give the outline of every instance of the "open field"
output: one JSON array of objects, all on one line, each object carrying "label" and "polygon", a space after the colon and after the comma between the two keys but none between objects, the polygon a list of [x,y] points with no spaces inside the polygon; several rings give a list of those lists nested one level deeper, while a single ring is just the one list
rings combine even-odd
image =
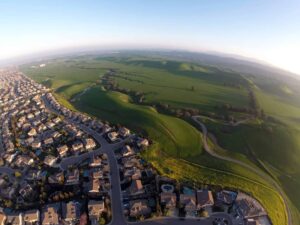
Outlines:
[{"label": "open field", "polygon": [[266,113],[275,117],[292,127],[298,128],[299,130],[300,126],[300,117],[299,119],[300,111],[300,104],[298,103],[298,99],[294,101],[293,101],[285,96],[285,97],[269,94],[262,90],[256,90],[256,94],[258,101],[260,105],[265,111]]},{"label": "open field", "polygon": [[[266,122],[262,122],[242,124],[236,127],[228,125],[225,125],[217,121],[206,120],[205,123],[209,130],[215,135],[219,145],[228,150],[246,155],[250,158],[253,157],[267,162],[280,170],[284,171],[289,174],[293,174],[297,172],[300,165],[300,151],[297,150],[300,148],[300,142],[297,138],[300,134],[297,130],[291,129],[293,128],[288,129],[284,126]],[[264,149],[273,149],[272,154],[270,154]],[[285,154],[287,148],[293,154]]]},{"label": "open field", "polygon": [[[201,109],[212,110],[217,105],[227,103],[238,106],[248,105],[248,100],[246,88],[248,83],[237,75],[228,73],[224,73],[214,68],[203,68],[192,64],[182,63],[174,61],[167,61],[127,59],[109,59],[121,66],[114,78],[119,85],[135,91],[145,93],[145,102],[150,104],[159,102],[169,104],[175,107],[189,107]],[[238,87],[232,87],[231,84],[236,84],[241,85]]]},{"label": "open field", "polygon": [[[222,72],[214,68],[206,69],[184,63],[159,61],[145,61],[125,60],[110,58],[104,58],[96,59],[87,57],[85,60],[59,60],[49,63],[45,68],[37,68],[23,67],[23,71],[38,81],[50,83],[52,88],[58,91],[60,90],[69,97],[76,92],[68,90],[71,86],[76,84],[75,88],[79,93],[80,85],[83,85],[82,90],[89,84],[95,81],[106,72],[108,68],[114,68],[117,72],[114,78],[119,85],[128,89],[144,93],[145,97],[145,103],[161,102],[180,107],[193,107],[201,109],[213,110],[215,106],[226,103],[238,106],[248,105],[247,90],[246,92],[247,83],[243,78],[236,74]],[[233,87],[232,84],[238,84],[240,87]]]}]

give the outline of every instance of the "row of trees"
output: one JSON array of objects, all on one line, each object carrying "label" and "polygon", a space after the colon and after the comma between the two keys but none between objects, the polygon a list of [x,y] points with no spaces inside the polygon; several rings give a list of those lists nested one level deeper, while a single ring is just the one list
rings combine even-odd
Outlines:
[{"label": "row of trees", "polygon": [[[232,106],[232,105],[228,103],[221,105],[215,106],[216,112],[208,112],[193,108],[177,108],[173,107],[168,104],[164,103],[153,104],[152,106],[158,110],[164,113],[170,114],[180,118],[188,118],[192,116],[201,114],[211,118],[223,120],[230,122],[235,122],[236,120],[234,116],[229,112],[233,112],[244,113],[250,115],[254,117],[258,117],[264,119],[268,119],[263,109],[260,108],[253,89],[249,88],[248,92],[249,102],[249,106],[241,107]],[[113,76],[116,76],[115,72],[110,70],[103,76],[101,81],[104,87],[109,90],[118,91],[130,95],[135,102],[139,104],[143,104],[145,97],[144,93],[138,91],[134,91],[127,88],[121,88],[114,79]],[[228,83],[224,83],[225,86],[234,86],[239,89],[240,84],[236,84],[236,85]],[[195,87],[191,86],[189,90],[195,91]]]}]

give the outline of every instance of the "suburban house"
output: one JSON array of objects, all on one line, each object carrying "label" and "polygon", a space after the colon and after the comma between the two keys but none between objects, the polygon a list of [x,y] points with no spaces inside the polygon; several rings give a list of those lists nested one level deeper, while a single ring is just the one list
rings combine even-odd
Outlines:
[{"label": "suburban house", "polygon": [[105,133],[106,133],[112,130],[112,129],[108,124],[104,124],[102,127],[102,132]]},{"label": "suburban house", "polygon": [[79,184],[79,171],[78,169],[75,169],[71,170],[70,172],[70,169],[67,173],[66,178],[66,185],[74,185]]},{"label": "suburban house", "polygon": [[134,150],[128,145],[125,145],[122,149],[122,156],[124,157],[131,156],[135,154]]},{"label": "suburban house", "polygon": [[103,171],[101,170],[94,170],[96,171],[92,171],[91,174],[92,179],[98,179],[103,178]]},{"label": "suburban house", "polygon": [[228,205],[232,205],[236,198],[237,193],[230,191],[223,190],[217,193],[217,201],[221,203],[222,204]]},{"label": "suburban house", "polygon": [[5,225],[6,217],[5,213],[4,213],[2,208],[0,208],[0,225]]},{"label": "suburban house", "polygon": [[193,194],[180,194],[180,202],[181,206],[183,206],[185,211],[187,214],[188,215],[193,216],[195,215],[197,211],[196,196]]},{"label": "suburban house", "polygon": [[151,209],[149,208],[146,200],[133,200],[135,201],[130,201],[129,206],[130,204],[130,216],[136,218],[142,216],[147,216],[151,213]]},{"label": "suburban house", "polygon": [[245,223],[245,225],[260,225],[260,224],[257,220],[253,219],[247,219]]},{"label": "suburban house", "polygon": [[45,164],[51,167],[52,166],[56,163],[57,159],[56,157],[49,155],[47,156],[46,156],[44,160],[44,164]]},{"label": "suburban house", "polygon": [[92,179],[91,181],[90,179],[89,188],[89,193],[92,194],[99,194],[100,192],[100,180],[98,179]]},{"label": "suburban house", "polygon": [[118,137],[118,133],[116,132],[110,132],[109,134],[108,132],[108,137],[111,142],[112,142],[116,141]]},{"label": "suburban house", "polygon": [[91,138],[88,138],[84,140],[85,149],[88,150],[90,150],[96,147],[96,145],[95,141]]},{"label": "suburban house", "polygon": [[266,212],[259,202],[255,199],[243,193],[239,192],[236,199],[235,203],[233,206],[234,211],[241,217],[244,218],[252,218],[256,217],[268,215],[267,214]]},{"label": "suburban house", "polygon": [[63,172],[59,172],[59,173],[54,174],[48,177],[48,182],[51,184],[62,184],[64,181],[64,174]]},{"label": "suburban house", "polygon": [[166,209],[174,209],[176,206],[177,197],[175,193],[166,192],[162,192],[160,195],[160,200],[161,204],[165,206]]},{"label": "suburban house", "polygon": [[46,138],[44,141],[44,145],[49,145],[53,143],[53,141],[54,143],[53,138],[49,137],[50,138]]},{"label": "suburban house", "polygon": [[91,160],[90,164],[88,165],[91,167],[97,167],[101,166],[102,162],[102,161],[101,157],[97,156],[94,156]]},{"label": "suburban house", "polygon": [[121,127],[118,131],[119,135],[123,138],[124,138],[130,135],[130,130],[124,127]]},{"label": "suburban house", "polygon": [[140,148],[147,147],[149,146],[149,141],[147,139],[143,138],[139,138],[137,142],[137,146]]},{"label": "suburban house", "polygon": [[92,225],[94,225],[98,224],[98,221],[103,211],[105,210],[104,201],[102,201],[90,200],[88,203],[88,210],[89,218],[90,220]]},{"label": "suburban house", "polygon": [[133,180],[130,187],[130,194],[132,195],[143,194],[144,192],[144,190],[141,180]]},{"label": "suburban house", "polygon": [[51,204],[47,205],[42,209],[41,218],[42,225],[59,225],[60,223],[60,215],[59,217],[60,204]]},{"label": "suburban house", "polygon": [[66,155],[68,151],[69,150],[67,145],[63,145],[59,147],[58,146],[57,150],[60,156],[61,157],[67,156]]},{"label": "suburban house", "polygon": [[34,149],[37,149],[41,147],[41,142],[38,140],[36,140],[31,143],[31,147]]},{"label": "suburban house", "polygon": [[50,121],[48,121],[45,125],[49,128],[53,128],[55,125],[56,124]]},{"label": "suburban house", "polygon": [[135,167],[127,169],[124,170],[124,177],[130,177],[132,180],[136,180],[141,179],[142,176],[141,171],[141,170]]},{"label": "suburban house", "polygon": [[62,121],[61,120],[59,117],[58,117],[57,117],[53,119],[53,121],[56,125],[57,124]]},{"label": "suburban house", "polygon": [[67,203],[62,203],[62,217],[64,221],[73,224],[77,221],[79,220],[80,216],[80,208],[81,206],[79,202],[71,201]]},{"label": "suburban house", "polygon": [[82,148],[83,150],[83,143],[82,143],[79,141],[75,142],[72,146],[73,153],[74,151],[75,153],[81,150]]},{"label": "suburban house", "polygon": [[35,209],[37,210],[29,210],[24,213],[23,220],[26,225],[29,224],[27,225],[39,224],[40,218],[40,214],[39,210]]},{"label": "suburban house", "polygon": [[37,134],[36,130],[33,128],[27,133],[29,137],[30,136],[36,136]]},{"label": "suburban house", "polygon": [[33,190],[32,186],[29,184],[27,183],[23,185],[19,191],[20,194],[23,198],[32,197],[34,191]]},{"label": "suburban house", "polygon": [[213,206],[214,205],[214,201],[213,196],[211,191],[205,190],[197,190],[196,197],[197,195],[197,209],[205,209]]},{"label": "suburban house", "polygon": [[17,225],[21,225],[22,223],[22,214],[20,213],[9,213],[8,215],[7,213],[5,224]]}]

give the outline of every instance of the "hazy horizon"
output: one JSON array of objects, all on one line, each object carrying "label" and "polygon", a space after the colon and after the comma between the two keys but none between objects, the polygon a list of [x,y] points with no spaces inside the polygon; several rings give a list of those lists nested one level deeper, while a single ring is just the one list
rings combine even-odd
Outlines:
[{"label": "hazy horizon", "polygon": [[223,2],[199,1],[173,1],[167,0],[163,2],[156,1],[142,2],[135,0],[125,2],[119,1],[100,2],[91,0],[83,2],[63,1],[38,1],[34,0],[27,2],[16,0],[8,2],[0,2],[0,8],[2,12],[0,16],[0,50],[0,60],[8,59],[21,56],[62,49],[81,48],[85,46],[102,46],[118,48],[133,48],[183,50],[197,52],[228,54],[234,56],[239,56],[260,61],[285,70],[300,74],[300,65],[297,60],[300,49],[300,2],[293,0],[284,2],[280,1],[241,1],[234,0]]}]

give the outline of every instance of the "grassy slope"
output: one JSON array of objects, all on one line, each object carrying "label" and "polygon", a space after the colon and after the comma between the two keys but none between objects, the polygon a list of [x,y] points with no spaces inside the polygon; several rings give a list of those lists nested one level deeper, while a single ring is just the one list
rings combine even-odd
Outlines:
[{"label": "grassy slope", "polygon": [[[186,69],[186,64],[170,61],[164,63],[164,61],[128,60],[115,60],[122,69],[118,74],[116,80],[121,87],[125,87],[129,89],[146,93],[146,102],[163,102],[178,107],[192,107],[201,109],[212,110],[217,105],[225,103],[229,103],[236,106],[243,106],[248,104],[247,93],[244,88],[239,89],[226,86],[222,84],[229,81],[233,83],[238,83],[240,82],[245,85],[240,78],[233,78],[231,74],[220,74],[220,71],[211,69],[209,70],[202,68],[200,70],[195,66],[191,67],[194,69]],[[190,90],[193,86],[194,91]]]},{"label": "grassy slope", "polygon": [[85,94],[81,98],[80,102],[75,102],[74,105],[80,110],[109,121],[115,123],[123,124],[133,129],[141,132],[145,132],[152,138],[159,143],[162,150],[174,156],[178,156],[183,158],[190,157],[200,153],[202,150],[202,145],[199,132],[192,126],[182,120],[157,113],[153,108],[146,106],[139,106],[129,103],[129,96],[116,92],[106,92],[97,87],[91,89]]},{"label": "grassy slope", "polygon": [[265,111],[268,115],[271,115],[281,120],[291,126],[296,128],[300,128],[300,106],[297,102],[292,103],[287,100],[287,97],[282,97],[277,95],[273,95],[264,91],[261,89],[257,89],[255,93],[258,99],[258,101],[260,105]]},{"label": "grassy slope", "polygon": [[[279,128],[281,133],[274,137],[270,143],[275,150],[279,150],[277,153],[281,152],[280,159],[280,164],[272,164],[271,168],[277,172],[277,176],[290,199],[292,204],[291,206],[294,219],[293,218],[294,224],[300,224],[300,191],[299,193],[300,185],[300,165],[299,161],[300,147],[300,112],[299,85],[296,81],[295,84],[285,85],[275,85],[267,88],[263,86],[256,89],[256,94],[259,103],[266,113],[278,119],[288,126]],[[283,162],[288,157],[293,159]],[[287,171],[287,169],[292,167],[292,171]],[[281,165],[282,170],[278,171]],[[290,173],[282,173],[282,171],[288,172]]]},{"label": "grassy slope", "polygon": [[[285,126],[275,125],[268,123],[253,123],[243,124],[237,127],[227,126],[220,123],[207,120],[206,124],[208,128],[216,137],[220,145],[225,148],[249,156],[253,155],[287,173],[292,174],[298,171],[298,165],[300,165],[300,151],[296,151],[300,146],[300,141],[296,138],[299,133],[294,129],[288,130]],[[293,154],[286,154],[286,149],[288,149]],[[265,149],[272,149],[272,154],[271,154]],[[272,127],[272,131],[267,130]]]}]

